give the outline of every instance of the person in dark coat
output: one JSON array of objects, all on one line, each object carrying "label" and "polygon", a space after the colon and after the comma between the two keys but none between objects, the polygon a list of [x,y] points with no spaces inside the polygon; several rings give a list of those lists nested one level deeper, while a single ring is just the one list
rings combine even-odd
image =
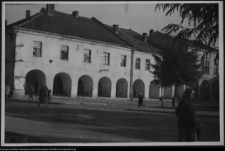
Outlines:
[{"label": "person in dark coat", "polygon": [[143,105],[143,97],[141,93],[139,93],[138,98],[139,98],[138,103],[138,107],[143,106],[145,107],[145,105]]},{"label": "person in dark coat", "polygon": [[195,131],[196,127],[195,116],[195,109],[194,107],[191,99],[193,98],[194,94],[194,90],[190,88],[187,88],[184,92],[182,96],[182,98],[179,103],[177,107],[175,112],[178,118],[178,141],[186,141],[188,142],[195,141]]},{"label": "person in dark coat", "polygon": [[48,89],[48,101],[50,101],[51,97],[51,90]]},{"label": "person in dark coat", "polygon": [[5,92],[6,98],[8,98],[10,93],[10,87],[11,86],[7,85],[5,87]]},{"label": "person in dark coat", "polygon": [[43,103],[45,104],[45,107],[47,107],[48,101],[48,90],[47,86],[43,85],[42,86],[39,93],[39,97],[38,108],[42,102]]},{"label": "person in dark coat", "polygon": [[31,86],[29,90],[29,100],[32,99],[33,101],[33,95],[34,89],[32,85]]}]

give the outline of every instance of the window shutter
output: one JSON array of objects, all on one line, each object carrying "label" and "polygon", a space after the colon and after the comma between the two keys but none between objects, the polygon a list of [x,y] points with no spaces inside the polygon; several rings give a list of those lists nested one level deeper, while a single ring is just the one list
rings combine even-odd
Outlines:
[{"label": "window shutter", "polygon": [[84,52],[84,56],[83,61],[86,62],[86,54]]},{"label": "window shutter", "polygon": [[110,65],[110,53],[108,53],[108,65]]},{"label": "window shutter", "polygon": [[89,64],[91,61],[91,50],[89,50]]},{"label": "window shutter", "polygon": [[67,61],[69,57],[69,46],[67,46],[67,51],[66,55],[67,59],[66,57]]}]

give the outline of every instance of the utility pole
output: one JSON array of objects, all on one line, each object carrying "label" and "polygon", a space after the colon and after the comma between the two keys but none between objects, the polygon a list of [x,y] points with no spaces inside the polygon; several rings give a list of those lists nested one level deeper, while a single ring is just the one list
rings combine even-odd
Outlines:
[{"label": "utility pole", "polygon": [[134,45],[132,50],[131,48],[131,63],[130,76],[130,100],[133,100],[133,57],[134,55],[135,47]]}]

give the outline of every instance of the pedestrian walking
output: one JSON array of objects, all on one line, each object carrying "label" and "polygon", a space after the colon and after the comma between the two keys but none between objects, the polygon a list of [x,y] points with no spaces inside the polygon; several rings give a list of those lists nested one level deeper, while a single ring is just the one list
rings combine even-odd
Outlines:
[{"label": "pedestrian walking", "polygon": [[175,94],[174,95],[172,98],[172,107],[175,107],[175,102],[176,104],[177,98]]},{"label": "pedestrian walking", "polygon": [[39,93],[39,99],[38,106],[39,108],[40,104],[43,104],[41,103],[45,104],[45,107],[49,107],[47,106],[48,102],[48,90],[47,86],[43,85],[42,86]]},{"label": "pedestrian walking", "polygon": [[193,98],[194,94],[194,90],[190,88],[186,88],[182,96],[182,98],[179,103],[177,107],[175,112],[178,118],[178,141],[185,141],[190,142],[195,141],[195,132],[196,128],[195,115],[195,110],[191,99]]},{"label": "pedestrian walking", "polygon": [[5,94],[6,98],[8,98],[10,93],[10,86],[6,85],[5,86]]},{"label": "pedestrian walking", "polygon": [[33,95],[34,89],[32,85],[31,84],[29,91],[29,99],[28,97],[29,101],[31,98],[33,102]]},{"label": "pedestrian walking", "polygon": [[139,98],[138,103],[138,107],[143,106],[145,107],[145,105],[143,105],[143,97],[141,93],[139,93],[138,98]]},{"label": "pedestrian walking", "polygon": [[51,98],[51,91],[52,90],[48,89],[48,102],[50,102]]}]

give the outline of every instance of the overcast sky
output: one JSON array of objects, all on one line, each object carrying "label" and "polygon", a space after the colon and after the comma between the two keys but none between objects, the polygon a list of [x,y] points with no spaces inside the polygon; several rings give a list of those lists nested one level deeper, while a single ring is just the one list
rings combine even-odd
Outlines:
[{"label": "overcast sky", "polygon": [[[165,26],[170,23],[180,23],[180,18],[177,12],[170,17],[166,17],[162,11],[155,11],[156,2],[115,2],[85,2],[73,3],[72,5],[70,1],[70,4],[63,3],[59,3],[55,5],[55,10],[71,14],[73,10],[74,11],[79,11],[79,15],[85,17],[89,18],[94,17],[104,23],[109,25],[118,24],[122,28],[131,29],[141,34],[145,32],[149,34],[149,30],[152,29],[160,31]],[[32,16],[40,11],[42,7],[46,8],[46,4],[40,3],[36,3],[30,4],[20,3],[20,5],[10,4],[11,5],[6,5],[5,10],[5,19],[7,20],[7,24],[10,24],[21,19],[25,18],[26,10],[30,10]]]}]

